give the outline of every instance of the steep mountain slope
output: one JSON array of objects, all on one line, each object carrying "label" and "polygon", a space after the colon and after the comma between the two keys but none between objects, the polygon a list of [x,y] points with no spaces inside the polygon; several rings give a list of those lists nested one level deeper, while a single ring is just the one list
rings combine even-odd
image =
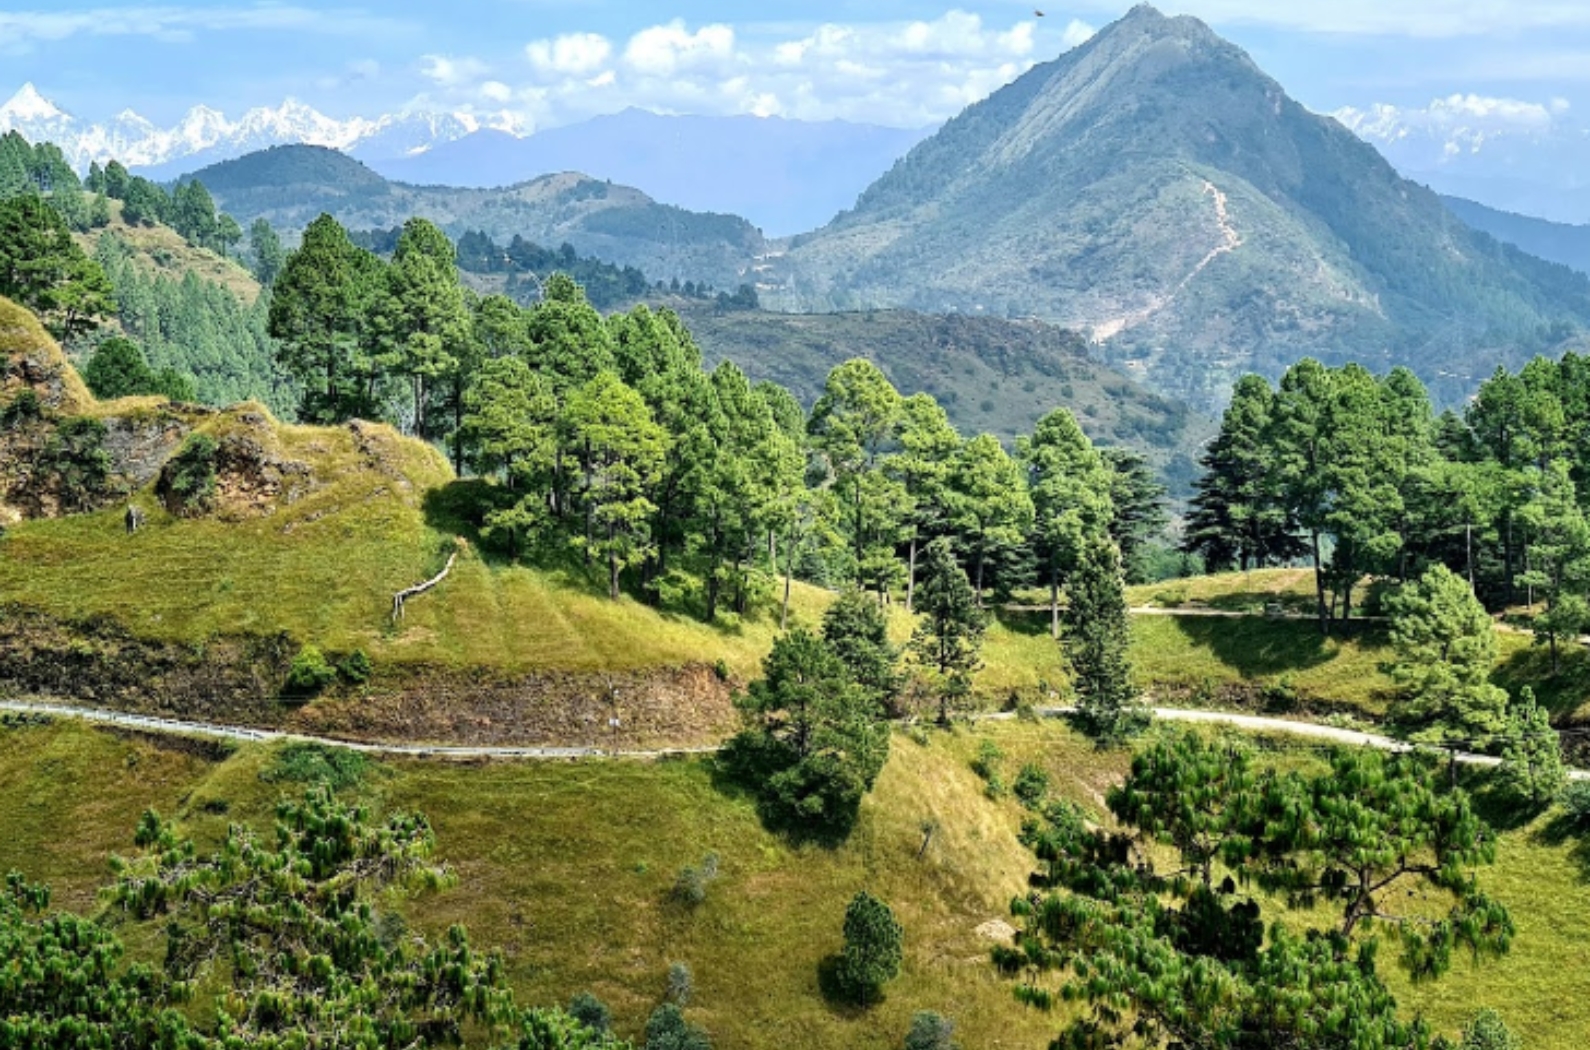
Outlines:
[{"label": "steep mountain slope", "polygon": [[1069,408],[1096,444],[1133,447],[1148,456],[1179,495],[1197,474],[1192,452],[1212,433],[1213,423],[1179,403],[1152,393],[1134,380],[1089,357],[1087,343],[1079,334],[1042,323],[892,310],[834,314],[782,314],[763,312],[719,312],[711,306],[675,305],[710,363],[730,359],[755,380],[770,379],[787,387],[809,407],[820,396],[830,368],[858,355],[875,361],[902,392],[931,391],[963,434],[991,432],[1008,442],[1031,432],[1037,419],[1058,405]]},{"label": "steep mountain slope", "polygon": [[1275,371],[1302,353],[1412,364],[1456,393],[1477,369],[1465,352],[1495,343],[1552,319],[1590,320],[1590,282],[1470,231],[1445,209],[1435,194],[1404,180],[1370,147],[1333,120],[1307,112],[1237,49],[1191,17],[1167,18],[1142,5],[1080,47],[1033,70],[948,123],[864,193],[854,210],[794,244],[767,277],[780,283],[770,302],[806,308],[879,304],[1045,317],[1108,341],[1109,353],[1164,390],[1213,402],[1241,370]]},{"label": "steep mountain slope", "polygon": [[219,205],[246,226],[259,216],[293,235],[324,211],[351,228],[390,228],[418,215],[436,222],[456,238],[468,230],[482,230],[504,243],[516,234],[549,247],[569,242],[581,253],[641,269],[654,279],[708,280],[718,287],[734,287],[751,257],[765,249],[762,235],[738,216],[694,212],[658,203],[640,191],[573,173],[548,175],[501,189],[461,189],[390,182],[360,162],[331,149],[309,146],[279,146],[198,170],[191,175],[210,189]]},{"label": "steep mountain slope", "polygon": [[931,130],[901,129],[836,121],[806,122],[778,118],[663,115],[632,109],[521,138],[500,131],[482,130],[417,154],[370,162],[383,175],[412,183],[478,187],[507,185],[550,172],[575,171],[637,188],[659,200],[693,210],[727,212],[745,217],[773,237],[815,229],[852,204],[864,188]]},{"label": "steep mountain slope", "polygon": [[1540,258],[1568,266],[1582,273],[1590,274],[1590,225],[1569,224],[1500,210],[1464,198],[1445,196],[1441,199],[1448,208],[1468,225]]}]

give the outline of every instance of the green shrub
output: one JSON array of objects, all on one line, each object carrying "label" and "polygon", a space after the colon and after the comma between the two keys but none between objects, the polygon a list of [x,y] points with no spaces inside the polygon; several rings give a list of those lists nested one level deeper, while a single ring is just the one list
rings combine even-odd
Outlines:
[{"label": "green shrub", "polygon": [[1025,808],[1036,810],[1041,806],[1048,793],[1050,785],[1050,776],[1045,770],[1031,762],[1022,766],[1012,785],[1013,794]]},{"label": "green shrub", "polygon": [[278,750],[269,766],[260,773],[260,779],[267,782],[286,782],[312,784],[323,784],[336,791],[357,785],[362,781],[369,768],[369,759],[360,752],[310,743],[288,743]]},{"label": "green shrub", "polygon": [[1459,1050],[1522,1050],[1522,1041],[1503,1021],[1500,1015],[1493,1009],[1485,1008],[1479,1011],[1465,1028]]},{"label": "green shrub", "polygon": [[54,480],[62,507],[69,512],[88,511],[115,494],[111,476],[112,460],[105,448],[106,428],[101,420],[85,417],[64,419],[47,441],[38,461],[38,471],[41,477]]},{"label": "green shrub", "polygon": [[1562,795],[1562,801],[1568,820],[1579,829],[1590,831],[1590,781],[1575,781],[1566,788]]},{"label": "green shrub", "polygon": [[0,412],[0,428],[8,430],[15,429],[30,422],[41,420],[44,416],[44,408],[36,392],[30,388],[23,388]]},{"label": "green shrub", "polygon": [[571,999],[566,1012],[587,1028],[598,1033],[607,1033],[611,1027],[611,1015],[608,1005],[589,991],[577,994]]},{"label": "green shrub", "polygon": [[953,1041],[954,1023],[936,1012],[923,1011],[914,1014],[910,1029],[904,1041],[905,1050],[959,1050],[959,1046]]},{"label": "green shrub", "polygon": [[697,906],[704,902],[708,886],[718,875],[719,859],[717,853],[708,853],[703,859],[699,866],[686,866],[680,869],[673,888],[672,895],[677,901],[691,907]]},{"label": "green shrub", "polygon": [[286,692],[296,696],[314,696],[336,679],[337,672],[317,647],[306,644],[293,660],[286,682]]},{"label": "green shrub", "polygon": [[370,678],[373,672],[372,661],[361,647],[341,659],[337,665],[337,671],[343,679],[351,684],[358,685],[366,683]]},{"label": "green shrub", "polygon": [[212,507],[217,487],[216,470],[217,442],[207,434],[195,433],[188,437],[179,451],[162,468],[158,490],[169,511],[180,516],[192,516],[204,513]]},{"label": "green shrub", "polygon": [[971,763],[972,771],[985,781],[992,780],[998,776],[998,764],[1003,757],[1003,753],[991,739],[984,739],[979,742],[977,755]]},{"label": "green shrub", "polygon": [[669,967],[665,997],[666,1001],[681,1007],[687,1005],[694,992],[692,971],[685,962],[672,962]]}]

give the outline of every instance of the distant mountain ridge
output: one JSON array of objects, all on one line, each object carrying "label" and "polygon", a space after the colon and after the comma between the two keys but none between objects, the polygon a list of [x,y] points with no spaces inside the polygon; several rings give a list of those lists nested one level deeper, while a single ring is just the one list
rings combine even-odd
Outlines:
[{"label": "distant mountain ridge", "polygon": [[336,149],[367,163],[389,178],[407,183],[483,188],[511,185],[568,170],[638,188],[655,199],[687,209],[741,214],[771,235],[781,236],[816,228],[855,203],[857,194],[932,129],[908,129],[835,121],[807,122],[773,117],[664,115],[633,109],[531,134],[515,114],[414,110],[338,121],[291,97],[278,107],[255,107],[234,121],[212,107],[197,105],[172,127],[161,127],[129,109],[106,121],[87,122],[61,109],[28,83],[0,107],[0,135],[15,129],[31,142],[52,141],[81,174],[91,162],[116,159],[139,173],[158,180],[171,179],[206,166],[277,145],[316,145]]},{"label": "distant mountain ridge", "polygon": [[417,215],[434,221],[455,238],[477,229],[504,243],[516,234],[550,248],[569,242],[578,252],[620,265],[636,266],[654,280],[703,280],[730,291],[746,276],[750,262],[767,249],[761,232],[740,216],[696,212],[659,203],[639,190],[568,172],[546,175],[503,188],[475,189],[412,185],[388,180],[364,164],[331,148],[295,145],[274,147],[198,170],[191,175],[209,188],[219,206],[245,225],[263,217],[291,237],[324,211],[352,229],[390,229]]},{"label": "distant mountain ridge", "polygon": [[891,307],[1037,317],[1090,332],[1108,358],[1166,392],[1212,408],[1243,370],[1275,374],[1304,353],[1385,368],[1407,362],[1450,397],[1462,396],[1477,375],[1494,367],[1499,349],[1555,321],[1590,324],[1590,281],[1468,229],[1430,191],[1401,178],[1377,152],[1334,120],[1308,112],[1237,48],[1191,17],[1168,18],[1144,4],[1082,44],[972,106],[914,149],[829,226],[795,240],[765,273],[764,303],[804,309]]},{"label": "distant mountain ridge", "polygon": [[505,186],[542,174],[571,171],[639,188],[652,197],[687,209],[740,214],[774,237],[812,230],[853,205],[861,191],[933,130],[894,128],[837,121],[803,122],[774,117],[663,115],[631,109],[523,137],[490,130],[478,131],[417,154],[370,160],[371,166],[387,177],[411,183],[475,187]]},{"label": "distant mountain ridge", "polygon": [[1492,208],[1474,201],[1443,195],[1442,200],[1449,209],[1470,226],[1542,259],[1553,261],[1590,275],[1590,225],[1561,223]]}]

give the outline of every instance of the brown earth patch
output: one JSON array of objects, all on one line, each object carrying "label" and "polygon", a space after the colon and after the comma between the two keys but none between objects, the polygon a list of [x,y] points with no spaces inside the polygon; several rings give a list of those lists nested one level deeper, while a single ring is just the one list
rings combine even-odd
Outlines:
[{"label": "brown earth patch", "polygon": [[357,695],[322,699],[294,713],[287,724],[295,731],[365,740],[488,746],[594,747],[609,750],[651,750],[678,747],[714,746],[738,729],[738,718],[732,703],[732,683],[721,679],[709,665],[695,665],[617,673],[540,672],[504,679],[466,672],[425,670],[395,682],[382,682]]}]

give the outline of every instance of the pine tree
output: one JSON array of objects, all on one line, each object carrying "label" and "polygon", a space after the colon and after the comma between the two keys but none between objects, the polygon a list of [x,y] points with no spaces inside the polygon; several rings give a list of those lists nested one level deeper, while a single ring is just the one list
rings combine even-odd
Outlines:
[{"label": "pine tree", "polygon": [[1182,545],[1184,551],[1201,555],[1209,572],[1235,567],[1243,571],[1299,557],[1304,551],[1283,505],[1277,500],[1273,482],[1274,452],[1268,433],[1274,394],[1268,382],[1255,374],[1240,378],[1223,416],[1220,431],[1199,461],[1205,472],[1196,483]]},{"label": "pine tree", "polygon": [[1518,512],[1518,520],[1529,536],[1525,547],[1529,569],[1516,577],[1516,584],[1529,588],[1532,596],[1545,598],[1546,610],[1534,618],[1534,631],[1537,642],[1546,641],[1550,650],[1553,675],[1560,670],[1559,640],[1577,638],[1590,624],[1590,526],[1579,504],[1568,462],[1559,459],[1549,464],[1544,471],[1531,468],[1524,475],[1534,480],[1535,493]]},{"label": "pine tree", "polygon": [[978,605],[983,603],[986,563],[1002,554],[1014,550],[1024,543],[1033,524],[1034,510],[1023,472],[992,435],[982,434],[966,442],[952,464],[950,477],[951,509],[950,525],[960,538],[972,561],[972,579]]},{"label": "pine tree", "polygon": [[903,399],[874,363],[860,358],[841,363],[828,374],[823,395],[814,408],[808,425],[814,448],[823,456],[846,506],[857,582],[872,582],[884,569],[886,560],[892,557],[893,533],[899,526],[903,486],[884,484],[885,479],[874,477],[885,446],[897,435]]},{"label": "pine tree", "polygon": [[278,235],[275,230],[265,218],[257,218],[252,222],[248,233],[251,270],[260,284],[269,288],[285,265],[286,255]]},{"label": "pine tree", "polygon": [[1491,620],[1464,580],[1438,564],[1416,581],[1403,586],[1387,600],[1391,617],[1391,641],[1397,655],[1390,672],[1401,692],[1391,710],[1392,717],[1417,729],[1432,740],[1483,741],[1506,730],[1506,693],[1488,681],[1497,655],[1497,642]]},{"label": "pine tree", "polygon": [[918,554],[921,544],[948,529],[951,471],[962,445],[961,437],[950,423],[944,410],[930,394],[919,393],[904,399],[901,405],[899,435],[900,451],[886,459],[885,469],[902,487],[911,507],[907,527],[909,531],[906,604],[908,613],[914,611]]},{"label": "pine tree", "polygon": [[1035,512],[1034,538],[1050,588],[1051,637],[1060,638],[1060,589],[1088,546],[1105,538],[1114,515],[1111,495],[1112,473],[1068,410],[1058,408],[1039,420],[1032,436],[1021,441],[1020,453],[1031,474],[1031,494]]},{"label": "pine tree", "polygon": [[669,436],[653,419],[643,399],[611,371],[604,371],[570,393],[562,415],[562,427],[567,436],[565,446],[576,458],[584,478],[582,495],[587,509],[587,533],[575,539],[575,546],[607,563],[609,598],[619,599],[621,571],[639,564],[651,551],[650,519],[656,508],[647,495],[659,475],[667,450]]},{"label": "pine tree", "polygon": [[872,1003],[884,985],[898,976],[902,959],[903,930],[888,905],[865,891],[860,891],[847,906],[843,929],[844,945],[838,968],[840,984],[865,1007]]},{"label": "pine tree", "polygon": [[842,592],[823,614],[822,637],[847,668],[853,680],[882,707],[892,702],[899,686],[897,669],[898,651],[888,640],[888,622],[878,603],[855,587]]},{"label": "pine tree", "polygon": [[980,653],[986,627],[986,617],[947,537],[930,542],[926,550],[917,606],[918,622],[911,639],[910,649],[918,665],[929,670],[934,678],[939,696],[939,722],[948,725],[952,709],[964,704],[970,696],[972,675],[981,667]]},{"label": "pine tree", "polygon": [[435,436],[428,412],[432,391],[460,372],[471,342],[470,319],[454,260],[455,249],[444,233],[428,220],[412,219],[405,223],[391,265],[387,268],[384,294],[378,299],[376,323],[380,335],[381,353],[378,360],[386,369],[409,378],[412,412],[412,434],[423,437]]},{"label": "pine tree", "polygon": [[329,215],[321,215],[306,228],[300,247],[289,255],[271,288],[269,307],[269,334],[279,341],[277,362],[304,385],[304,398],[298,415],[304,422],[339,423],[351,418],[363,402],[358,360],[362,314],[360,308],[367,294],[360,281],[360,263],[343,227]]},{"label": "pine tree", "polygon": [[1119,554],[1113,543],[1105,540],[1092,542],[1084,551],[1078,566],[1068,582],[1065,630],[1061,642],[1071,667],[1079,717],[1083,730],[1104,744],[1114,744],[1142,730],[1149,718],[1132,683],[1129,658],[1130,630]]},{"label": "pine tree", "polygon": [[1552,728],[1548,711],[1536,703],[1533,690],[1526,686],[1510,712],[1506,746],[1498,773],[1498,780],[1509,793],[1537,807],[1555,799],[1567,784],[1567,773],[1557,732]]}]

